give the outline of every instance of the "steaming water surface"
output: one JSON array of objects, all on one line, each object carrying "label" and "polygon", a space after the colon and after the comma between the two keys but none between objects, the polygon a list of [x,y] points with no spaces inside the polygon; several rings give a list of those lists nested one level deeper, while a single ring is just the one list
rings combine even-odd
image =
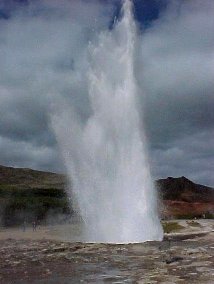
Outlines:
[{"label": "steaming water surface", "polygon": [[93,113],[85,123],[80,120],[77,111],[71,108],[64,108],[63,113],[52,118],[52,122],[65,162],[72,185],[72,196],[77,200],[80,213],[84,221],[85,227],[84,240],[90,242],[129,243],[151,240],[161,240],[163,235],[162,229],[157,214],[155,189],[151,177],[145,149],[145,137],[139,122],[139,116],[136,103],[137,89],[134,73],[134,56],[136,40],[136,29],[132,15],[131,2],[125,1],[123,7],[123,18],[115,24],[113,30],[104,32],[99,37],[98,43],[89,45],[90,64],[88,73],[89,89],[89,99]]}]

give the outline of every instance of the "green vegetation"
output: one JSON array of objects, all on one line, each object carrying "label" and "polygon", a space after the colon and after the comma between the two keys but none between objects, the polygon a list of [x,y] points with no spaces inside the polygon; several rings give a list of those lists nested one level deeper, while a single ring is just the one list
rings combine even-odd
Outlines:
[{"label": "green vegetation", "polygon": [[66,177],[60,174],[45,172],[24,168],[16,168],[1,166],[0,164],[0,225],[7,226],[23,224],[24,220],[28,223],[38,220],[42,222],[47,218],[55,219],[56,215],[67,215],[72,213],[71,211],[66,193],[64,189],[66,185]]},{"label": "green vegetation", "polygon": [[205,212],[204,214],[185,214],[176,216],[177,219],[183,219],[192,220],[196,218],[199,219],[214,219],[214,214],[213,214],[209,212]]},{"label": "green vegetation", "polygon": [[213,214],[209,212],[208,212],[204,214],[204,218],[207,219],[214,219],[214,214]]},{"label": "green vegetation", "polygon": [[14,186],[6,185],[1,185],[0,183],[0,198],[3,197],[3,198],[12,197],[24,197],[35,196],[33,197],[40,196],[44,196],[53,197],[62,198],[66,196],[65,191],[61,189],[51,188],[28,188],[30,189],[22,188],[18,188]]},{"label": "green vegetation", "polygon": [[196,218],[202,218],[201,214],[186,214],[180,215],[179,213],[179,215],[175,217],[178,219],[183,219],[192,220]]},{"label": "green vegetation", "polygon": [[187,224],[193,227],[201,227],[200,223],[197,222],[197,221],[191,220],[193,221],[187,221]]},{"label": "green vegetation", "polygon": [[34,220],[44,220],[49,214],[53,215],[63,214],[67,215],[71,213],[67,197],[65,191],[61,189],[52,188],[48,188],[44,189],[43,188],[25,189],[20,188],[18,189],[12,186],[4,185],[0,185],[0,195],[1,221],[2,225],[6,226],[15,225],[19,225],[23,223],[23,221],[30,223]]},{"label": "green vegetation", "polygon": [[169,233],[178,231],[184,228],[184,227],[176,222],[162,222],[162,226],[163,226],[164,233]]}]

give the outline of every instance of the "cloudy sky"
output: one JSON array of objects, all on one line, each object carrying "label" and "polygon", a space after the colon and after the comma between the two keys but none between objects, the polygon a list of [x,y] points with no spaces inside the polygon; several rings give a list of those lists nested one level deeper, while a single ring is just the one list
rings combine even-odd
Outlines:
[{"label": "cloudy sky", "polygon": [[[119,16],[120,0],[105,1],[33,0],[0,0],[0,164],[59,172],[63,172],[64,168],[59,149],[49,120],[52,103],[68,100],[83,118],[87,119],[90,111],[85,75],[88,71],[87,49],[91,42],[96,42],[98,35],[102,32],[113,27],[114,19]],[[151,167],[154,178],[164,178],[168,176],[185,176],[199,183],[214,186],[214,32],[214,0],[135,0],[134,5],[134,13],[138,28],[138,47],[135,60],[136,77],[139,89],[140,112],[146,129]]]}]

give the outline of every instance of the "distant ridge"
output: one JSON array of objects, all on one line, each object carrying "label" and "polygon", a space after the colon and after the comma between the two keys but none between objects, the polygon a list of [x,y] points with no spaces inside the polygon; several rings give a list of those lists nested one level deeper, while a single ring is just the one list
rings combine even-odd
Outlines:
[{"label": "distant ridge", "polygon": [[161,179],[157,180],[157,186],[163,199],[166,200],[174,200],[188,202],[214,202],[214,188],[198,184],[195,183],[183,176],[177,178],[169,177],[165,179]]},{"label": "distant ridge", "polygon": [[[14,187],[47,188],[51,187],[64,189],[66,183],[66,179],[65,175],[56,173],[30,169],[31,168],[23,168],[9,167],[0,165],[0,184],[14,185]],[[164,179],[160,179],[156,181],[157,188],[161,195],[164,200],[173,200],[191,202],[201,201],[206,202],[214,201],[214,188],[194,183],[194,182],[183,176],[175,178],[173,177],[168,177]]]},{"label": "distant ridge", "polygon": [[72,209],[70,207],[69,201],[65,191],[66,185],[66,180],[65,176],[59,174],[34,170],[26,168],[17,168],[0,166],[0,225],[7,226],[21,225],[25,221],[31,225],[33,221],[44,222],[51,216],[52,220],[57,220],[57,216],[68,216],[72,213]]},{"label": "distant ridge", "polygon": [[52,188],[63,189],[65,186],[65,175],[49,172],[40,171],[27,168],[22,168],[8,167],[0,165],[0,185],[6,185],[11,186],[18,189],[19,188]]},{"label": "distant ridge", "polygon": [[177,178],[169,177],[165,179],[161,179],[156,182],[157,187],[160,198],[163,202],[159,206],[160,213],[163,218],[192,218],[196,217],[203,218],[214,218],[214,188],[198,184],[195,183],[183,176]]},{"label": "distant ridge", "polygon": [[[8,167],[0,165],[0,215],[4,216],[3,219],[5,224],[11,224],[18,211],[22,212],[22,215],[33,210],[32,216],[36,216],[40,215],[42,220],[47,215],[49,210],[60,212],[73,212],[69,208],[69,203],[65,193],[66,185],[67,184],[65,175],[54,173],[34,170],[26,168],[18,168]],[[181,218],[206,217],[213,218],[214,214],[214,188],[194,183],[194,182],[183,176],[178,178],[170,177],[163,179],[156,180],[156,186],[159,198],[158,201],[159,211],[162,218]],[[20,218],[15,222],[20,222]]]}]

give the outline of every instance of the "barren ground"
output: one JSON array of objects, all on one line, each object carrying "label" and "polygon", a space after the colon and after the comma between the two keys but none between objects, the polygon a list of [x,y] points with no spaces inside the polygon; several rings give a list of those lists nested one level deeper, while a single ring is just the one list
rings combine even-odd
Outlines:
[{"label": "barren ground", "polygon": [[87,244],[76,242],[81,234],[81,228],[78,224],[45,227],[37,228],[36,233],[29,227],[24,233],[21,228],[0,230],[0,283],[72,283],[163,283],[214,283],[214,245],[213,220],[197,220],[193,222],[184,220],[179,222],[184,228],[176,232],[172,232],[166,235],[163,242],[151,242],[136,244],[119,245],[107,244]]}]

